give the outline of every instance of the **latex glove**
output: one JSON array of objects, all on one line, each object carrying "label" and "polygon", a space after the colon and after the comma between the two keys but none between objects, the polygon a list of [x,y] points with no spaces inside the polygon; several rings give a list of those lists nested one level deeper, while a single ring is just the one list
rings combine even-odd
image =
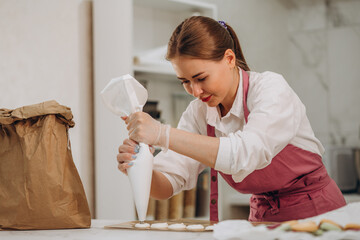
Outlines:
[{"label": "latex glove", "polygon": [[[127,175],[127,169],[131,167],[132,165],[131,161],[136,159],[137,155],[139,152],[139,147],[138,143],[130,139],[124,139],[123,144],[119,146],[118,150],[119,154],[117,156],[118,165],[118,169],[122,172]],[[150,150],[153,155],[155,151],[155,150],[153,146],[150,145]]]},{"label": "latex glove", "polygon": [[170,126],[162,124],[158,121],[152,118],[149,114],[142,112],[135,112],[125,119],[125,123],[127,124],[127,128],[129,132],[129,138],[134,141],[138,142],[142,142],[149,145],[159,146],[163,148],[164,151],[168,150],[169,142]]}]

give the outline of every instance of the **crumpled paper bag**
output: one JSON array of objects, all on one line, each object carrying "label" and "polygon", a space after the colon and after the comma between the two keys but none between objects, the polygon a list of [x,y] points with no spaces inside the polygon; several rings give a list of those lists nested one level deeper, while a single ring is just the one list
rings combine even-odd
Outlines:
[{"label": "crumpled paper bag", "polygon": [[52,229],[75,228],[88,228],[92,222],[86,197],[81,180],[73,161],[68,132],[68,128],[75,126],[70,108],[60,105],[55,101],[49,101],[38,104],[18,108],[14,110],[0,109],[0,228],[7,229]]}]

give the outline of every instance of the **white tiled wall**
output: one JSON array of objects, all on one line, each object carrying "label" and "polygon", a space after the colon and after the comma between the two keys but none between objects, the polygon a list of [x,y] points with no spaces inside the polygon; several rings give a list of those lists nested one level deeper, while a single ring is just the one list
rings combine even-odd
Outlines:
[{"label": "white tiled wall", "polygon": [[288,26],[290,45],[289,54],[291,65],[289,82],[298,94],[306,106],[309,118],[315,133],[320,139],[326,148],[335,145],[342,145],[356,147],[360,146],[360,72],[360,16],[360,1],[330,1],[328,6],[325,0],[319,1],[297,1],[295,8],[289,10]]}]

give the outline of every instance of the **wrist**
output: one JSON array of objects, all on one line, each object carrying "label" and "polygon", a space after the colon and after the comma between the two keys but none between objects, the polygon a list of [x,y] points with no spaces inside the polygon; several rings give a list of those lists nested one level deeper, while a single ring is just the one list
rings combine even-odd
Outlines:
[{"label": "wrist", "polygon": [[159,146],[163,149],[161,150],[165,152],[167,151],[169,147],[170,129],[171,129],[170,125],[162,124],[161,123],[160,130],[158,145]]}]

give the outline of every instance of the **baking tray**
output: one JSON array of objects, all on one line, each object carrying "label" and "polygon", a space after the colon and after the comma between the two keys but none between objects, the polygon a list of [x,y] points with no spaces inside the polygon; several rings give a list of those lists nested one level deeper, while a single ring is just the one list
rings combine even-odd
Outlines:
[{"label": "baking tray", "polygon": [[[139,221],[128,221],[130,222],[125,222],[117,224],[109,225],[108,225],[103,228],[112,229],[116,229],[137,230],[144,230],[149,231],[147,230],[156,231],[168,231],[189,232],[210,232],[213,230],[204,230],[206,229],[199,230],[195,230],[181,229],[177,230],[167,229],[151,229],[150,227],[146,228],[137,228],[136,229],[135,224],[139,223]],[[177,219],[175,220],[160,221],[158,220],[147,220],[143,222],[151,224],[150,225],[154,223],[162,223],[166,222],[169,225],[178,223],[182,223],[187,226],[190,225],[196,224],[200,224],[204,226],[204,228],[205,228],[210,225],[216,224],[218,222],[205,220],[189,219]],[[255,222],[251,224],[255,225],[254,226],[262,224],[269,225],[277,224],[273,222]]]}]

